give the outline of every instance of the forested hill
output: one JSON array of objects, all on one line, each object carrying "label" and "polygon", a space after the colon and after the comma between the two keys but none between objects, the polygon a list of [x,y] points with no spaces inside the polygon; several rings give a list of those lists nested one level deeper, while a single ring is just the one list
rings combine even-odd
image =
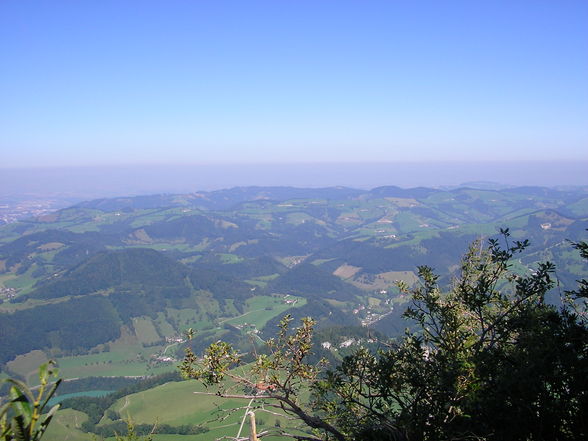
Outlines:
[{"label": "forested hill", "polygon": [[10,313],[0,313],[0,333],[3,337],[3,343],[0,349],[0,361],[5,362],[20,354],[37,349],[58,348],[62,350],[79,353],[120,337],[122,326],[133,327],[133,317],[149,317],[155,320],[161,312],[169,308],[193,310],[194,318],[201,312],[201,303],[209,303],[233,293],[234,304],[239,304],[238,296],[249,296],[251,286],[229,275],[216,275],[212,272],[203,272],[196,268],[191,268],[151,249],[131,248],[117,251],[100,252],[63,274],[48,280],[40,281],[34,290],[13,300],[16,310]]},{"label": "forested hill", "polygon": [[397,280],[414,283],[416,266],[427,265],[449,278],[466,249],[475,240],[495,237],[500,228],[509,228],[513,240],[530,239],[528,251],[512,265],[520,274],[532,271],[537,261],[555,261],[560,290],[571,289],[587,269],[567,240],[582,240],[588,225],[588,188],[558,190],[538,187],[491,189],[460,188],[451,190],[386,186],[367,191],[341,187],[314,189],[279,187],[250,187],[177,195],[159,195],[93,200],[40,217],[0,227],[0,330],[3,340],[0,357],[3,364],[35,349],[56,357],[92,352],[114,354],[108,362],[124,364],[123,372],[140,373],[145,360],[173,358],[182,345],[167,348],[187,328],[193,327],[200,332],[197,346],[221,337],[242,343],[291,308],[319,315],[319,323],[373,326],[383,332],[398,332],[399,311],[404,301],[394,286]]},{"label": "forested hill", "polygon": [[112,289],[144,289],[148,287],[173,288],[178,297],[189,288],[185,282],[188,272],[188,268],[172,259],[154,250],[142,248],[131,248],[117,251],[101,251],[69,270],[59,277],[41,282],[38,287],[27,297],[42,299],[47,299],[61,297],[65,293],[74,296]]}]

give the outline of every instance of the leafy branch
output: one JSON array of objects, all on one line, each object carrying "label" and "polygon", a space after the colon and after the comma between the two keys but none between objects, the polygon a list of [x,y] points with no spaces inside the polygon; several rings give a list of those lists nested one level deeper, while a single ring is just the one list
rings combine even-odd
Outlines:
[{"label": "leafy branch", "polygon": [[0,439],[7,441],[37,441],[41,439],[60,406],[59,404],[55,405],[44,415],[44,410],[62,380],[60,379],[52,383],[49,379],[56,376],[58,372],[53,361],[49,361],[39,367],[39,376],[40,384],[36,393],[23,382],[12,378],[1,380],[9,385],[8,401],[2,404],[0,408]]}]

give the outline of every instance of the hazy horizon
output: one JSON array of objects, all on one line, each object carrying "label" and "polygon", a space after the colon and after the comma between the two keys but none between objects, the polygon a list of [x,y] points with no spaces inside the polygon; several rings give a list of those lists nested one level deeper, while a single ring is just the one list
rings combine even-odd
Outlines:
[{"label": "hazy horizon", "polygon": [[31,195],[48,197],[52,195],[69,196],[77,199],[164,193],[184,193],[215,190],[241,186],[274,186],[319,187],[343,186],[362,189],[369,189],[380,186],[391,185],[405,188],[422,186],[434,188],[456,186],[469,182],[490,182],[510,186],[588,186],[588,161],[482,162],[414,162],[381,163],[233,164],[178,165],[135,165],[76,167],[0,168],[0,197]]}]

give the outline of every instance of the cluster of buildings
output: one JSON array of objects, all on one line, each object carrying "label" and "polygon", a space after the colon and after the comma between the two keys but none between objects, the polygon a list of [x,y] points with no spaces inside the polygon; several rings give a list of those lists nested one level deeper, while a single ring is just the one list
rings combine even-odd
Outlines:
[{"label": "cluster of buildings", "polygon": [[5,287],[0,286],[0,299],[10,299],[15,297],[17,293],[17,289],[13,288]]},{"label": "cluster of buildings", "polygon": [[0,225],[5,224],[13,223],[23,219],[43,216],[60,208],[63,208],[67,205],[54,200],[36,199],[27,200],[7,201],[0,202]]},{"label": "cluster of buildings", "polygon": [[337,351],[338,349],[342,349],[347,348],[354,345],[359,345],[365,342],[370,343],[374,343],[377,341],[371,338],[366,339],[358,338],[348,338],[340,342],[338,345],[337,345],[327,341],[321,343],[322,348],[329,350]]}]

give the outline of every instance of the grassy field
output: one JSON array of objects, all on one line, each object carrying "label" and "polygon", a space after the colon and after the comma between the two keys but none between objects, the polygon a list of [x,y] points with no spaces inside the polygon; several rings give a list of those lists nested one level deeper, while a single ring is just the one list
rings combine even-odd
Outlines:
[{"label": "grassy field", "polygon": [[57,358],[57,360],[60,370],[60,375],[64,378],[80,378],[92,376],[140,376],[166,372],[175,369],[173,364],[155,367],[150,367],[147,363],[151,355],[158,352],[163,347],[157,346],[144,348],[140,345],[125,344],[123,341],[111,344],[111,351],[92,354]]},{"label": "grassy field", "polygon": [[[169,382],[148,390],[122,397],[109,408],[124,420],[130,420],[135,424],[146,424],[150,425],[167,424],[172,426],[187,425],[199,425],[207,428],[207,432],[195,435],[156,434],[153,440],[166,441],[207,441],[225,437],[233,437],[237,434],[249,400],[243,399],[225,399],[215,395],[213,390],[206,389],[202,384],[196,381]],[[94,435],[85,433],[80,430],[81,424],[88,419],[87,414],[71,409],[59,410],[44,439],[46,441],[88,441],[97,439]],[[288,423],[286,418],[256,410],[257,422],[259,431],[278,425],[285,427]],[[99,422],[99,426],[113,421],[105,417]],[[248,425],[246,421],[242,434],[247,435]],[[281,437],[268,437],[267,439],[278,441]],[[88,394],[84,392],[79,394],[68,394],[68,396]],[[263,401],[257,400],[253,405],[258,405]],[[236,373],[243,374],[242,367]],[[241,393],[241,389],[236,389],[234,393]],[[106,438],[111,441],[115,438]]]},{"label": "grassy field", "polygon": [[371,296],[367,298],[367,301],[368,305],[370,308],[379,307],[382,302],[382,300],[378,298],[372,297]]},{"label": "grassy field", "polygon": [[[225,321],[233,325],[242,325],[246,323],[253,325],[258,329],[263,328],[268,321],[277,315],[281,314],[293,306],[293,303],[286,303],[283,297],[273,296],[257,296],[247,301],[247,311],[240,316]],[[302,306],[306,303],[306,299],[290,296],[287,299],[296,301],[295,306]]]},{"label": "grassy field", "polygon": [[413,245],[418,246],[422,240],[427,239],[439,237],[439,232],[432,230],[421,231],[413,234],[411,239],[405,240],[401,240],[397,243],[393,243],[384,247],[389,249],[394,248],[407,246],[411,246]]},{"label": "grassy field", "polygon": [[[249,400],[231,399],[224,399],[215,395],[203,395],[202,392],[212,392],[196,381],[184,381],[165,384],[152,389],[124,397],[117,401],[111,408],[123,418],[131,418],[135,424],[168,424],[174,426],[186,424],[201,425],[208,428],[209,432],[197,435],[186,436],[176,435],[158,435],[155,439],[166,440],[199,441],[212,440],[224,436],[236,436],[240,423]],[[274,425],[276,420],[280,420],[280,424],[286,424],[285,419],[257,411],[258,428],[262,429],[269,425]]]},{"label": "grassy field", "polygon": [[33,277],[33,273],[37,268],[37,264],[33,264],[23,274],[8,273],[0,275],[0,284],[8,288],[14,288],[20,291],[19,293],[29,292],[33,286],[37,282],[37,278]]},{"label": "grassy field", "polygon": [[279,274],[275,273],[277,274],[273,274],[264,276],[259,276],[252,279],[248,279],[244,281],[253,286],[264,288],[267,286],[270,281],[275,279],[275,278],[279,277]]},{"label": "grassy field", "polygon": [[144,362],[138,361],[134,362],[130,361],[122,361],[117,363],[98,363],[94,365],[71,367],[61,370],[63,378],[81,378],[95,376],[128,376],[132,377],[158,374],[173,371],[176,367],[172,364],[154,367],[150,367]]},{"label": "grassy field", "polygon": [[[218,397],[201,395],[197,395],[193,392],[204,392],[204,388],[197,380],[187,382],[174,382],[159,386],[149,390],[126,396],[118,400],[111,408],[124,418],[130,417],[136,424],[152,424],[156,422],[164,424],[176,425],[189,424],[203,424],[210,418],[209,411],[215,404],[222,405],[225,409],[231,405],[238,406],[247,403],[243,401],[231,400],[225,401]],[[175,403],[171,407],[169,403]]]},{"label": "grassy field", "polygon": [[403,281],[410,285],[414,284],[418,279],[416,275],[413,271],[391,271],[378,274],[373,279],[357,278],[350,282],[357,287],[364,290],[377,290],[388,289],[398,281]]},{"label": "grassy field", "polygon": [[305,213],[301,212],[294,212],[296,213],[291,213],[287,214],[286,218],[286,222],[290,224],[297,225],[299,225],[306,222],[317,222],[317,219],[316,219],[309,215]]},{"label": "grassy field", "polygon": [[[214,322],[212,317],[217,317],[220,313],[219,305],[215,300],[203,298],[200,302],[200,309],[197,313],[194,309],[179,309],[167,308],[165,313],[167,322],[174,323],[176,327],[182,330],[193,328],[199,330],[205,329],[214,326]],[[211,316],[207,315],[208,312]]]},{"label": "grassy field", "polygon": [[151,318],[147,317],[136,317],[132,319],[135,333],[140,343],[145,344],[150,344],[161,340],[161,337],[158,332]]},{"label": "grassy field", "polygon": [[44,352],[39,350],[35,350],[17,357],[12,361],[7,363],[7,368],[11,371],[25,378],[25,379],[30,385],[38,384],[38,379],[37,374],[39,365],[48,361],[48,359]]},{"label": "grassy field", "polygon": [[266,281],[270,281],[275,279],[279,277],[279,275],[278,273],[274,273],[269,275],[261,276],[256,277],[255,280]]},{"label": "grassy field", "polygon": [[361,270],[361,268],[359,267],[354,266],[346,264],[344,264],[340,266],[332,273],[335,275],[343,279],[348,279],[354,276],[357,272]]},{"label": "grassy field", "polygon": [[47,430],[43,438],[44,441],[92,441],[96,438],[90,434],[82,432],[80,429],[81,424],[89,418],[85,413],[70,409],[65,409],[59,411]]},{"label": "grassy field", "polygon": [[227,253],[221,253],[217,255],[223,263],[228,264],[233,264],[241,262],[245,259],[235,254]]},{"label": "grassy field", "polygon": [[265,288],[266,287],[268,283],[267,282],[253,279],[246,279],[245,282],[255,287]]},{"label": "grassy field", "polygon": [[175,335],[176,333],[175,329],[171,325],[167,320],[165,313],[159,312],[156,319],[155,318],[154,323],[158,331],[158,333],[164,337],[170,337]]}]

